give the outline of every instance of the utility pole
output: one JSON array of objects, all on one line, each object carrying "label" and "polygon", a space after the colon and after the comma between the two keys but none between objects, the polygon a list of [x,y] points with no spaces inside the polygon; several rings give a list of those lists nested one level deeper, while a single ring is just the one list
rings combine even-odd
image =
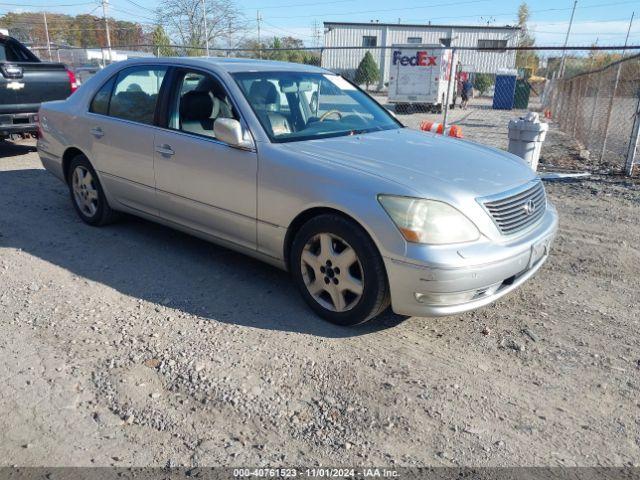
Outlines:
[{"label": "utility pole", "polygon": [[316,18],[313,23],[313,35],[314,47],[318,48],[320,44],[320,32],[318,22]]},{"label": "utility pole", "polygon": [[108,0],[102,0],[101,4],[102,4],[103,17],[105,25],[106,37],[108,53],[109,61],[110,63],[112,60],[112,54],[110,34],[109,24],[107,14]]},{"label": "utility pole", "polygon": [[[635,14],[635,11],[633,11],[630,20],[627,33],[625,40],[624,46],[626,47],[628,44],[628,42]],[[626,54],[626,48],[622,53],[622,57],[623,59]]]},{"label": "utility pole", "polygon": [[209,47],[209,35],[207,23],[206,2],[206,0],[202,0],[202,10],[203,18],[204,30],[205,40],[206,56],[208,57],[210,56]]},{"label": "utility pole", "polygon": [[558,78],[562,78],[564,75],[565,66],[566,58],[566,47],[567,47],[570,34],[577,4],[579,0],[574,0],[574,3],[571,15],[569,24],[564,43],[564,47],[560,65],[559,74]]},{"label": "utility pole", "polygon": [[259,58],[262,58],[262,49],[261,40],[260,29],[262,18],[259,10],[257,10],[256,18],[257,22],[257,28],[258,48],[258,54]]},{"label": "utility pole", "polygon": [[47,46],[49,61],[52,61],[51,44],[49,35],[46,11],[43,11],[44,24],[45,30],[45,34],[46,38]]}]

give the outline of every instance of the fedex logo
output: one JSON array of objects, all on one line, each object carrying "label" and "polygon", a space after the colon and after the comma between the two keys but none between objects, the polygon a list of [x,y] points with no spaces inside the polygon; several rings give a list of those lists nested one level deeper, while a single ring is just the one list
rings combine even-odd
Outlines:
[{"label": "fedex logo", "polygon": [[427,51],[419,51],[413,56],[402,55],[401,51],[397,50],[393,52],[393,58],[392,62],[394,66],[399,63],[403,66],[436,66],[436,56],[428,56]]}]

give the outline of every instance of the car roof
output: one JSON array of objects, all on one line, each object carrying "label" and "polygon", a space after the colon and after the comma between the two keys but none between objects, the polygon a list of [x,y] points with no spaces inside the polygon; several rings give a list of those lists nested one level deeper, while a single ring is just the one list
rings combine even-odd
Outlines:
[{"label": "car roof", "polygon": [[211,57],[145,57],[131,59],[121,62],[130,65],[139,65],[152,63],[164,63],[195,66],[215,69],[225,71],[232,73],[239,72],[272,71],[283,71],[317,73],[333,73],[328,70],[311,65],[296,63],[278,61],[243,58]]}]

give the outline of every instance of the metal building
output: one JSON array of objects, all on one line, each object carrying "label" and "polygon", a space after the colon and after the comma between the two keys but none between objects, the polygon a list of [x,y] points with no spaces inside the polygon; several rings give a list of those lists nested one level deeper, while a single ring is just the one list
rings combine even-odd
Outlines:
[{"label": "metal building", "polygon": [[378,86],[382,90],[388,82],[392,55],[392,48],[373,48],[404,44],[441,45],[447,47],[472,47],[478,50],[459,50],[457,53],[461,69],[468,72],[495,74],[498,70],[515,68],[516,52],[512,50],[497,50],[487,51],[482,49],[491,48],[512,47],[517,46],[520,30],[519,26],[475,26],[453,25],[403,24],[378,23],[324,22],[324,47],[359,47],[346,49],[325,49],[322,53],[322,66],[340,73],[351,78],[366,52],[370,50],[381,71],[381,80]]}]

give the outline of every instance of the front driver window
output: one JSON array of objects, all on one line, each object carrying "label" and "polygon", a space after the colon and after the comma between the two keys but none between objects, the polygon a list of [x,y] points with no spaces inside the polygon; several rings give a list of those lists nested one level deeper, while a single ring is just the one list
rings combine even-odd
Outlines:
[{"label": "front driver window", "polygon": [[226,91],[220,82],[211,76],[203,73],[185,71],[179,81],[179,86],[175,100],[170,123],[170,128],[186,132],[215,138],[214,129],[215,120],[219,118],[228,118],[240,120],[232,104]]},{"label": "front driver window", "polygon": [[241,72],[232,74],[270,139],[275,142],[284,142],[305,140],[335,136],[361,134],[376,131],[401,128],[400,124],[381,106],[365,93],[339,76],[327,73],[284,71],[260,71],[256,72]]}]

